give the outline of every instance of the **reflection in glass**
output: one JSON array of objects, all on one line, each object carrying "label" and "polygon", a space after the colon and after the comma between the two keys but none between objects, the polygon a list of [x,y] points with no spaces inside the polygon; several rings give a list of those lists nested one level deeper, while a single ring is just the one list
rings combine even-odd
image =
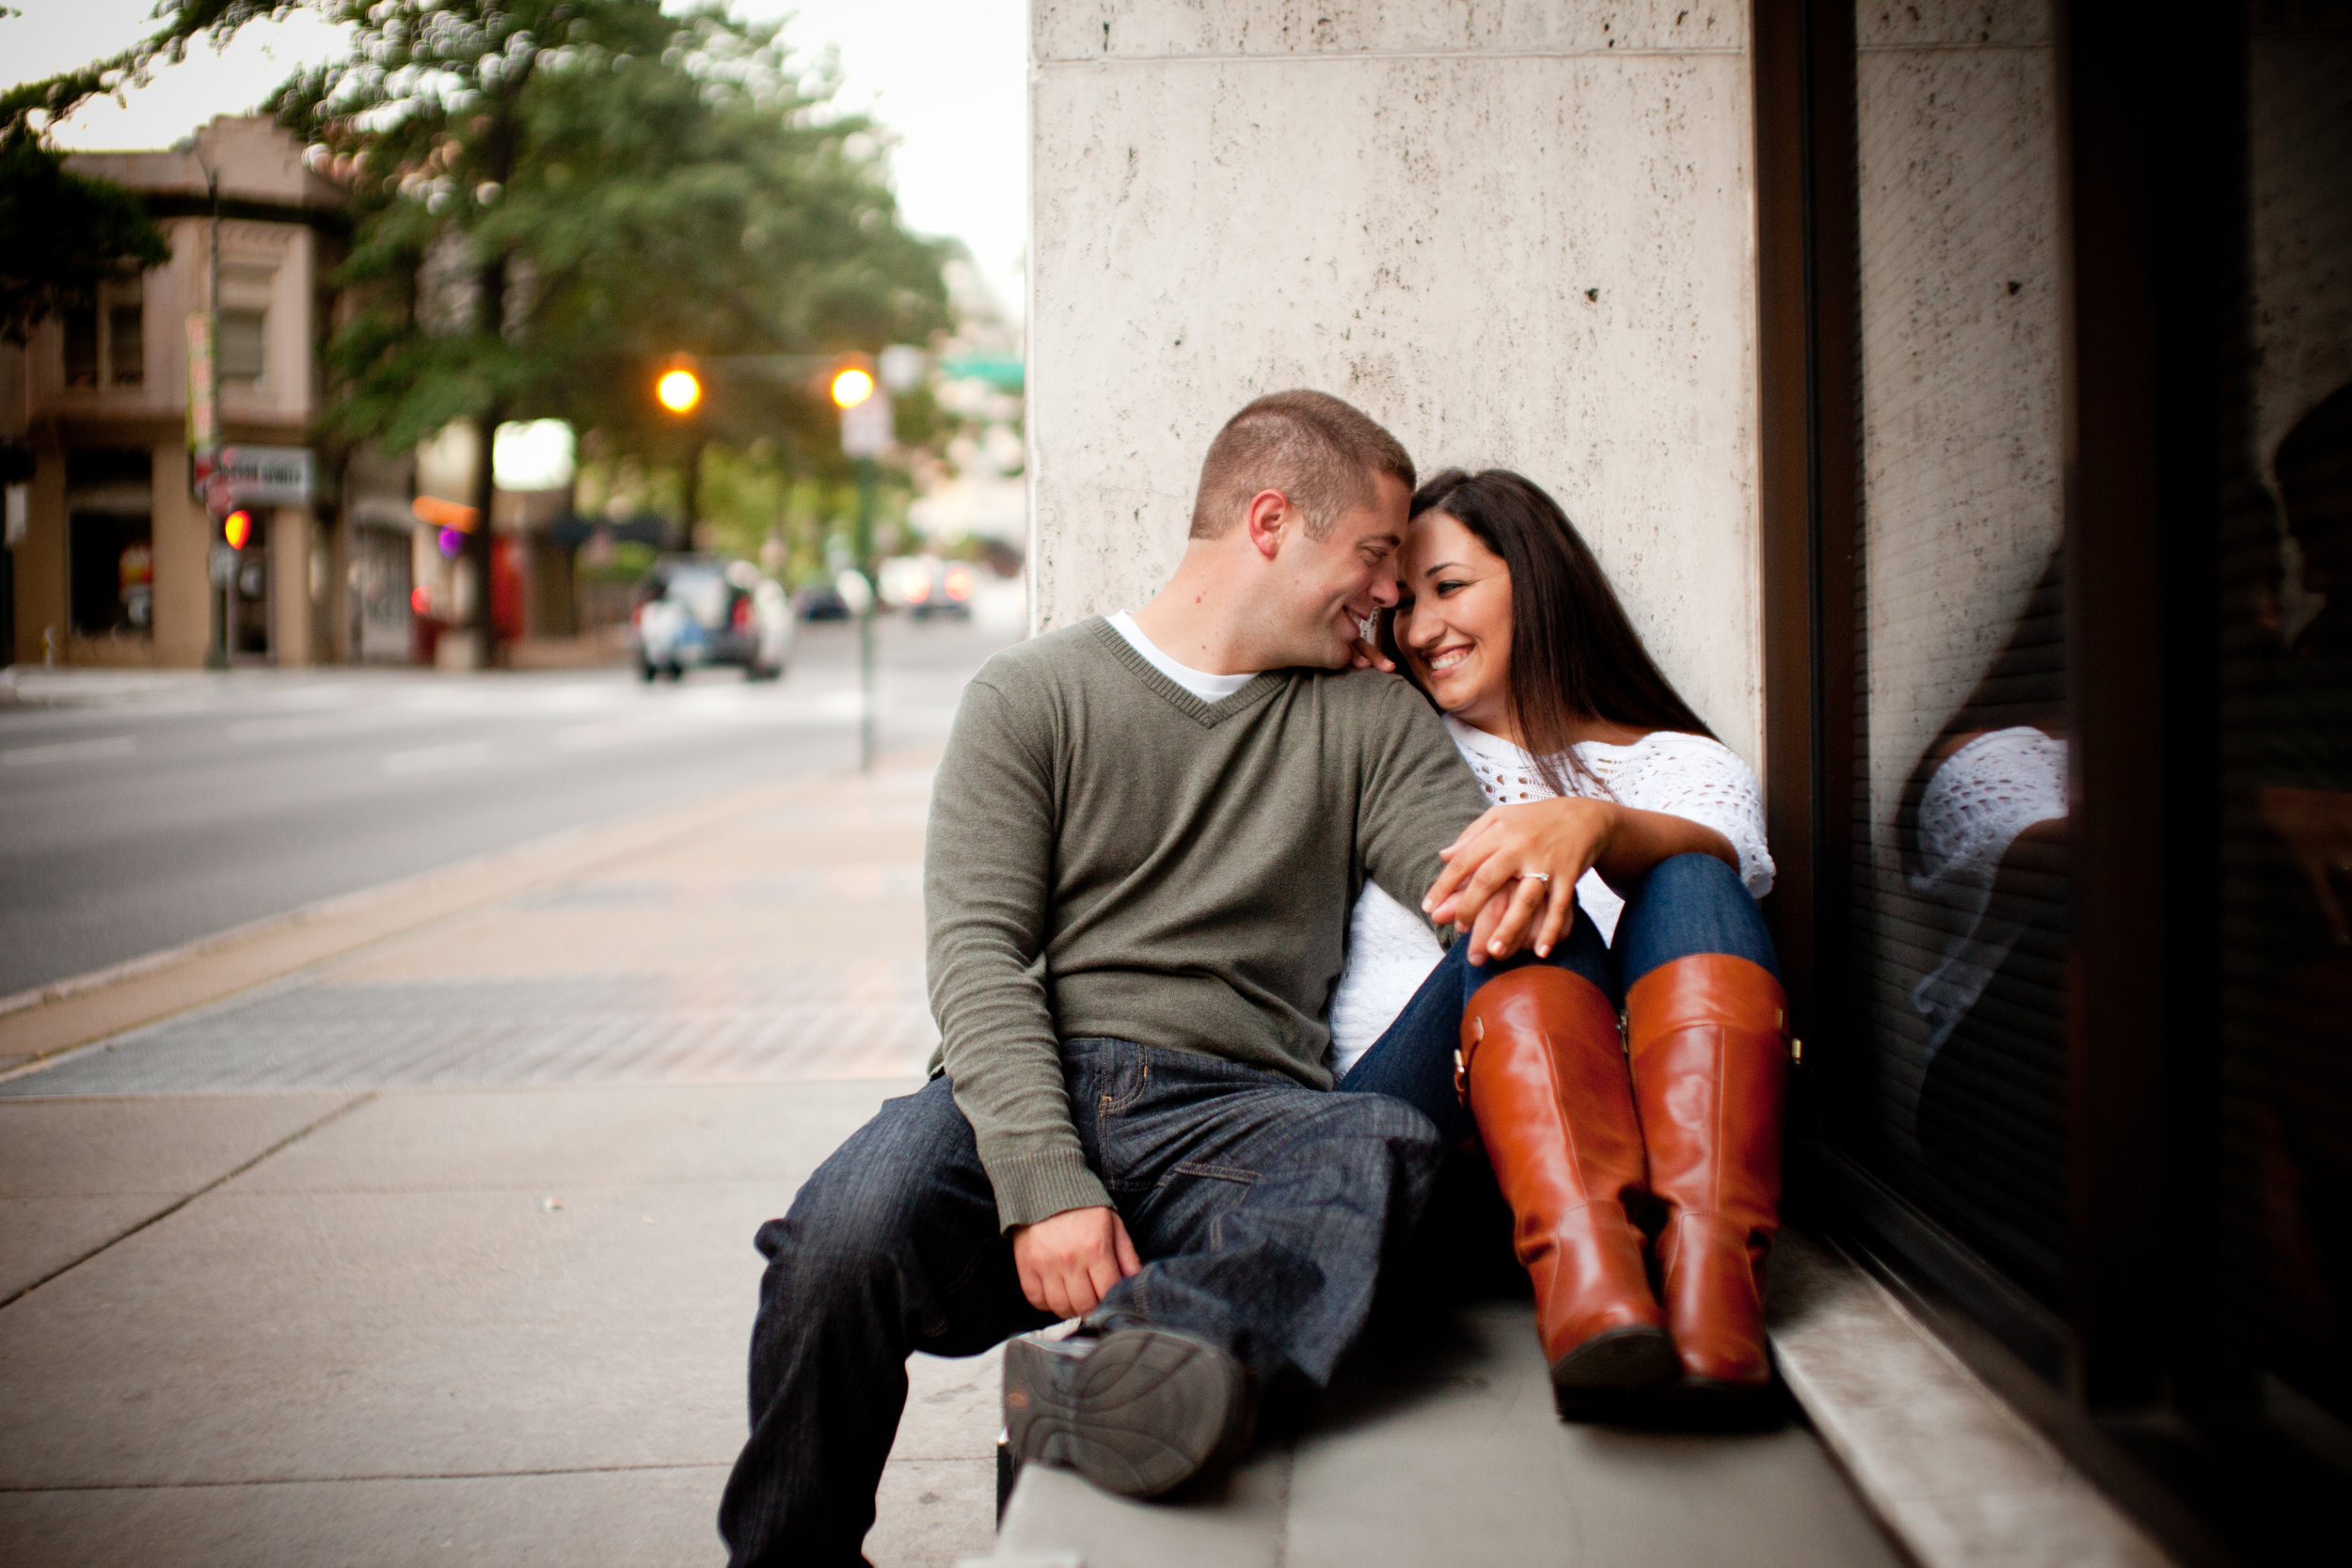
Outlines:
[{"label": "reflection in glass", "polygon": [[1873,1090],[1860,1153],[1875,1174],[2053,1307],[2062,1302],[2066,1215],[2063,1006],[2068,898],[2062,533],[2061,299],[2057,58],[2049,7],[2029,2],[1964,14],[1858,7],[1856,80],[1862,457],[1854,895],[1865,992],[1855,1022]]}]

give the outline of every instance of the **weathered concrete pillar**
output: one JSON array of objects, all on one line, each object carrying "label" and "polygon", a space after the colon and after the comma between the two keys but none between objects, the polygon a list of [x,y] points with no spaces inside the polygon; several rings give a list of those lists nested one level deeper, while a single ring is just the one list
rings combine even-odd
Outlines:
[{"label": "weathered concrete pillar", "polygon": [[1745,4],[1368,5],[1328,9],[1271,0],[1033,0],[1029,431],[1033,491],[1033,617],[1041,629],[1143,600],[1181,551],[1198,464],[1216,427],[1254,394],[1308,385],[1348,398],[1397,431],[1425,472],[1449,464],[1516,467],[1550,489],[1587,535],[1666,671],[1729,744],[1761,764],[1749,16]]}]

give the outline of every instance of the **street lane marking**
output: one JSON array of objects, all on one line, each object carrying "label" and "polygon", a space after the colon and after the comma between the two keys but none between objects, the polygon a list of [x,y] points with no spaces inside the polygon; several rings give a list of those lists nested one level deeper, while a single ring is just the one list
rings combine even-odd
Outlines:
[{"label": "street lane marking", "polygon": [[228,740],[241,744],[326,738],[434,722],[439,716],[427,712],[397,707],[345,709],[313,714],[240,721],[227,727]]},{"label": "street lane marking", "polygon": [[94,739],[55,743],[14,749],[0,753],[0,766],[12,768],[126,757],[132,755],[135,747],[135,736],[120,736]]},{"label": "street lane marking", "polygon": [[491,759],[490,743],[485,739],[403,751],[387,754],[382,760],[383,771],[397,776],[435,773],[487,765]]}]

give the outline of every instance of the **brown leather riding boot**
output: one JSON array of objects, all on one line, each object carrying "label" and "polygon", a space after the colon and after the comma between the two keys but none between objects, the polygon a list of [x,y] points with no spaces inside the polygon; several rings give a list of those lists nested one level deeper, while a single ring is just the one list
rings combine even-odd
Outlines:
[{"label": "brown leather riding boot", "polygon": [[1667,1209],[1657,1244],[1666,1315],[1689,1388],[1746,1396],[1769,1392],[1772,1376],[1762,1319],[1763,1261],[1778,1222],[1783,1113],[1788,1068],[1785,993],[1772,974],[1750,960],[1724,955],[1698,955],[1665,963],[1638,980],[1627,993],[1627,1029],[1634,1091],[1646,1148],[1651,1192]]},{"label": "brown leather riding boot", "polygon": [[1460,1084],[1515,1222],[1515,1250],[1534,1286],[1537,1327],[1563,1415],[1572,1415],[1593,1397],[1644,1387],[1675,1376],[1677,1362],[1645,1267],[1642,1234],[1627,1215],[1627,1199],[1641,1192],[1645,1176],[1642,1142],[1613,1006],[1590,981],[1565,970],[1533,964],[1498,976],[1476,991],[1461,1022]]}]

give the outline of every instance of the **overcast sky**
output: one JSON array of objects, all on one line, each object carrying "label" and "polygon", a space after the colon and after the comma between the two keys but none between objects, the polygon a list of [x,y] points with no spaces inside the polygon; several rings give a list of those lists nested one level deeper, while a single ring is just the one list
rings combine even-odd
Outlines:
[{"label": "overcast sky", "polygon": [[[902,138],[892,158],[896,187],[909,225],[921,232],[957,236],[967,245],[1008,311],[1019,315],[1026,208],[1025,0],[736,0],[739,12],[763,18],[797,13],[786,36],[801,51],[837,45],[845,82],[844,106],[871,111]],[[79,150],[167,147],[218,113],[247,112],[283,75],[335,48],[334,31],[305,18],[283,27],[248,26],[224,55],[196,53],[121,105],[104,100],[87,106],[57,132],[56,144]],[[124,48],[147,31],[155,0],[8,0],[23,16],[0,17],[0,77],[8,85],[51,74]]]}]

